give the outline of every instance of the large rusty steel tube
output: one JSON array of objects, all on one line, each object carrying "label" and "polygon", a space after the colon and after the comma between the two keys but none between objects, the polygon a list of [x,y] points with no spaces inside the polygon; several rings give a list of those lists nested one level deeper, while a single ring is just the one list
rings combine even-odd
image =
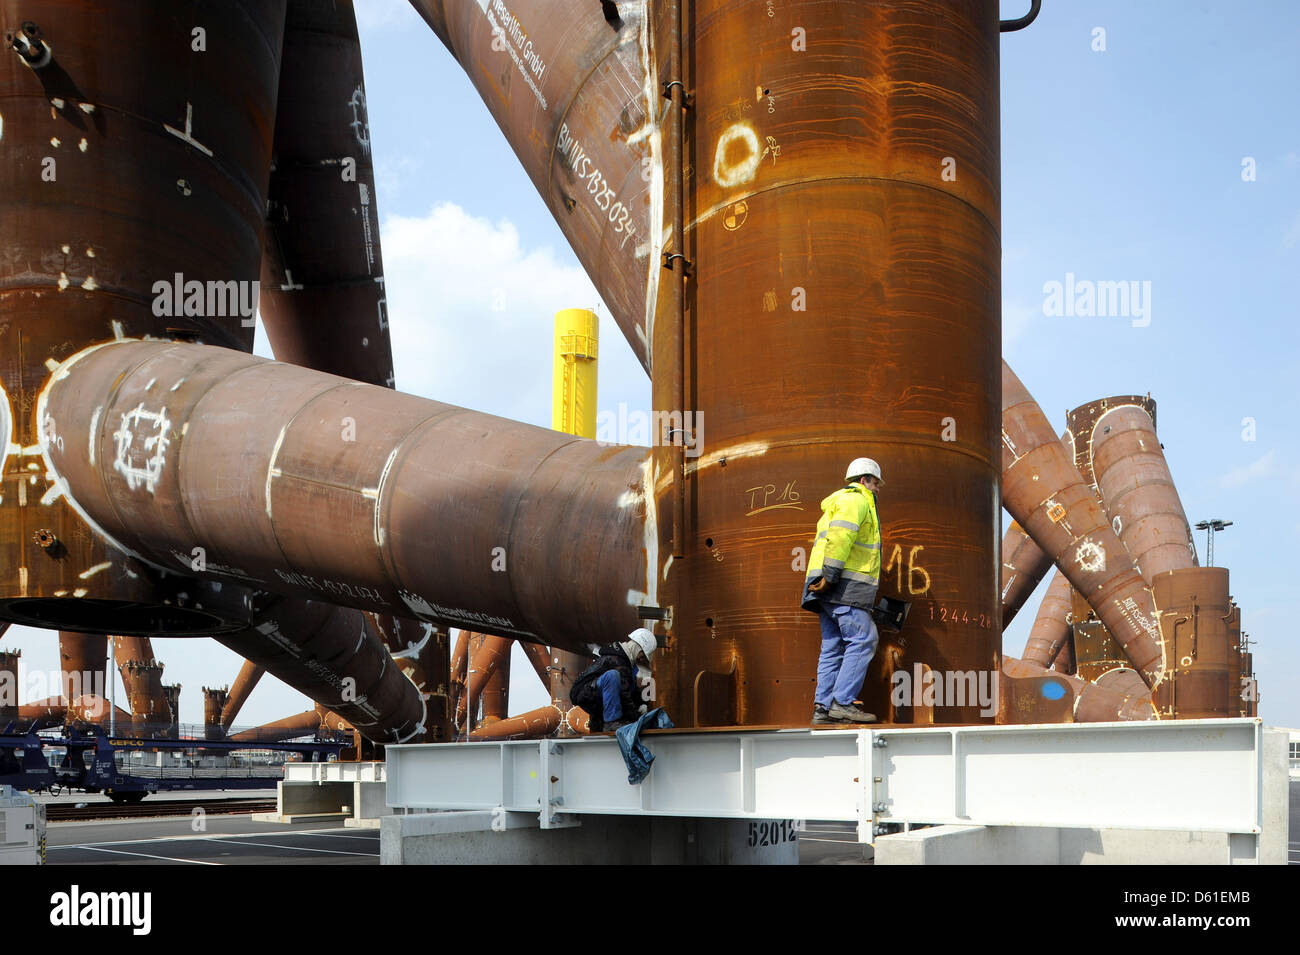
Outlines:
[{"label": "large rusty steel tube", "polygon": [[1061,641],[1059,645],[1054,648],[1051,664],[1052,669],[1072,675],[1077,675],[1077,661],[1073,643],[1068,632]]},{"label": "large rusty steel tube", "polygon": [[[187,579],[157,571],[118,551],[83,521],[45,478],[38,448],[46,424],[33,411],[53,365],[90,344],[128,337],[180,338],[251,350],[285,11],[284,0],[232,0],[202,10],[162,0],[115,3],[102,0],[4,0],[6,29],[33,20],[52,51],[51,62],[35,70],[7,48],[0,59],[0,100],[3,118],[0,207],[6,253],[0,257],[0,385],[8,447],[0,489],[0,566],[10,569],[0,588],[0,615],[36,627],[116,634],[183,633],[212,626],[210,618],[177,605]],[[133,481],[146,480],[152,456],[137,446],[132,452]],[[205,50],[194,50],[196,26],[202,26]]]},{"label": "large rusty steel tube", "polygon": [[1052,659],[1063,643],[1067,642],[1070,636],[1071,587],[1068,580],[1061,571],[1057,569],[1040,604],[1022,658],[1025,662],[1046,668],[1051,665]]},{"label": "large rusty steel tube", "polygon": [[[1001,592],[1002,629],[1005,630],[1052,566],[1052,557],[1040,549],[1017,522],[1013,521],[1002,539]],[[1025,659],[1030,659],[1028,651]]]},{"label": "large rusty steel tube", "polygon": [[[846,464],[862,455],[883,467],[881,593],[913,602],[897,666],[997,673],[998,563],[997,364],[1000,353],[998,14],[996,4],[793,4],[779,7],[722,1],[685,5],[684,82],[689,99],[685,156],[687,294],[685,408],[678,408],[672,387],[673,335],[651,335],[653,408],[694,413],[695,444],[686,461],[689,528],[684,557],[671,559],[672,470],[678,447],[656,447],[660,577],[656,602],[672,609],[667,645],[655,660],[658,693],[679,725],[807,724],[820,642],[817,618],[798,607],[805,565],[824,495],[842,486]],[[861,695],[868,711],[889,711],[888,653],[874,660]],[[948,700],[933,713],[937,722],[985,722],[980,706]],[[659,77],[671,24],[659,5],[653,46]],[[661,293],[654,325],[671,322],[671,301]]]},{"label": "large rusty steel tube", "polygon": [[[467,710],[473,720],[477,723],[477,712],[480,700],[503,664],[508,660],[514,642],[508,638],[479,633],[471,636],[471,654],[469,666],[466,693],[457,704],[454,723],[458,726],[464,725]],[[494,714],[495,719],[503,718]]]},{"label": "large rusty steel tube", "polygon": [[107,638],[102,635],[59,631],[59,648],[62,694],[66,700],[72,701],[86,694],[106,697],[108,693],[106,678],[107,664]]},{"label": "large rusty steel tube", "polygon": [[228,699],[229,687],[212,688],[203,687],[202,692],[204,703],[204,735],[206,740],[219,740],[225,737],[225,729],[221,724],[221,716]]},{"label": "large rusty steel tube", "polygon": [[[574,4],[559,18],[541,1],[415,0],[415,5],[469,75],[639,357],[651,372],[655,438],[649,580],[641,599],[665,645],[655,662],[659,697],[680,725],[805,723],[809,716],[819,639],[816,618],[798,608],[802,571],[823,496],[840,485],[848,461],[869,454],[885,468],[883,592],[914,601],[902,665],[997,672],[997,363],[1000,352],[998,8],[989,0],[950,5],[801,3],[774,8],[743,2],[682,3],[680,75],[669,67],[677,19],[667,3]],[[669,137],[680,113],[664,99],[687,104],[680,175],[684,219],[681,244],[671,243]],[[881,663],[868,675],[867,708],[884,712],[890,688]],[[940,721],[980,721],[979,706],[940,707]],[[688,262],[681,322],[668,282]],[[683,520],[671,519],[684,492]]]},{"label": "large rusty steel tube", "polygon": [[470,739],[476,741],[504,739],[540,738],[552,735],[560,727],[563,715],[555,706],[547,705],[520,715],[502,719],[478,728],[471,732]]},{"label": "large rusty steel tube", "polygon": [[113,636],[114,656],[133,713],[137,719],[161,725],[170,719],[168,703],[162,685],[163,664],[158,660],[150,638],[137,636]]},{"label": "large rusty steel tube", "polygon": [[179,737],[180,728],[179,712],[179,699],[183,684],[163,684],[163,690],[171,716],[171,722],[166,733],[168,737],[175,738]]},{"label": "large rusty steel tube", "polygon": [[544,686],[549,687],[550,675],[549,669],[551,658],[547,648],[530,643],[524,642],[519,645],[525,656]]},{"label": "large rusty steel tube", "polygon": [[1055,671],[1047,671],[1037,665],[1011,657],[1003,657],[1003,674],[1012,679],[1043,678],[1050,673],[1052,677],[1066,682],[1074,694],[1073,722],[1145,721],[1156,718],[1150,694],[1140,680],[1115,686],[1103,686]]},{"label": "large rusty steel tube", "polygon": [[1216,718],[1238,716],[1230,680],[1234,669],[1228,657],[1240,654],[1232,639],[1232,626],[1235,615],[1229,594],[1229,571],[1222,567],[1186,567],[1161,573],[1153,579],[1154,600],[1159,610],[1159,624],[1169,660],[1170,675],[1157,693],[1156,702],[1163,715],[1176,718]]},{"label": "large rusty steel tube", "polygon": [[326,3],[315,0],[288,0],[279,79],[259,304],[262,322],[276,359],[391,388],[394,382],[366,96],[353,4],[348,0]]},{"label": "large rusty steel tube", "polygon": [[1076,591],[1082,594],[1120,644],[1148,686],[1154,687],[1162,677],[1164,666],[1150,593],[1121,541],[1111,527],[1092,488],[1086,484],[1037,403],[1004,360],[1002,366],[1003,442],[1003,504],[1042,549],[1048,553]]},{"label": "large rusty steel tube", "polygon": [[427,706],[418,689],[396,664],[374,626],[371,615],[320,601],[263,596],[252,610],[253,624],[236,633],[217,636],[218,641],[308,697],[338,713],[368,739],[378,743],[438,741],[447,737],[431,736]]},{"label": "large rusty steel tube", "polygon": [[509,698],[511,659],[511,654],[515,641],[507,639],[505,652],[497,663],[483,685],[480,696],[482,707],[482,717],[478,724],[482,725],[504,719],[509,715]]},{"label": "large rusty steel tube", "polygon": [[128,699],[136,734],[140,736],[156,736],[165,735],[172,721],[172,715],[162,683],[164,666],[156,659],[151,640],[145,637],[114,636],[114,655]]},{"label": "large rusty steel tube", "polygon": [[1167,572],[1193,567],[1197,562],[1191,530],[1148,411],[1137,405],[1118,405],[1102,413],[1093,424],[1091,438],[1091,466],[1106,513],[1148,586],[1156,577]]},{"label": "large rusty steel tube", "polygon": [[[224,349],[186,344],[119,342],[88,349],[64,364],[42,398],[40,413],[67,438],[44,445],[60,488],[108,539],[161,569],[457,626],[484,624],[501,633],[579,650],[633,628],[646,579],[645,449],[614,447]],[[162,438],[155,480],[135,481],[127,466],[147,443]],[[201,612],[229,620],[205,604]],[[142,424],[138,408],[155,417]],[[197,604],[192,587],[186,607]],[[559,579],[557,567],[573,568]]]},{"label": "large rusty steel tube", "polygon": [[230,742],[279,742],[318,733],[322,725],[322,718],[319,711],[315,708],[234,734],[229,737]]},{"label": "large rusty steel tube", "polygon": [[7,725],[18,717],[18,708],[20,703],[19,664],[21,650],[0,650],[0,733],[4,732]]},{"label": "large rusty steel tube", "polygon": [[413,4],[468,74],[643,366],[650,370],[656,291],[660,281],[663,214],[663,146],[658,123],[664,94],[657,81],[647,3],[569,3],[560,8],[543,0],[511,0],[510,4],[472,0],[413,0]]},{"label": "large rusty steel tube", "polygon": [[264,668],[250,661],[245,660],[237,676],[230,688],[228,695],[220,714],[220,725],[224,732],[231,727],[249,696],[265,672]]},{"label": "large rusty steel tube", "polygon": [[1094,434],[1094,426],[1099,418],[1113,408],[1131,406],[1144,410],[1150,418],[1154,429],[1157,413],[1156,402],[1148,396],[1124,395],[1100,398],[1079,406],[1067,412],[1066,417],[1067,426],[1061,440],[1072,453],[1077,468],[1084,481],[1096,489],[1098,481],[1093,469],[1093,453],[1092,442]]}]

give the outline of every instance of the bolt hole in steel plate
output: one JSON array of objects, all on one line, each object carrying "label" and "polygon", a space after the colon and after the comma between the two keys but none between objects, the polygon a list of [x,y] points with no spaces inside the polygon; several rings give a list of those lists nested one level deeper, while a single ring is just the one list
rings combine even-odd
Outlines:
[{"label": "bolt hole in steel plate", "polygon": [[237,631],[247,624],[227,620],[219,616],[199,610],[156,604],[87,598],[66,598],[28,597],[0,601],[0,618],[39,628],[122,635],[156,636],[161,633],[176,636],[201,636]]}]

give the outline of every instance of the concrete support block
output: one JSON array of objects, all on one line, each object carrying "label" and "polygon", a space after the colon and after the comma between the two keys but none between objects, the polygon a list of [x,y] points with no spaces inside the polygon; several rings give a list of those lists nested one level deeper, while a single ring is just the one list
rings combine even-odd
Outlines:
[{"label": "concrete support block", "polygon": [[394,810],[387,805],[385,796],[386,786],[385,782],[362,781],[356,781],[351,784],[353,788],[353,798],[351,804],[353,808],[353,818],[358,820],[373,819],[392,814]]},{"label": "concrete support block", "polygon": [[286,783],[282,781],[277,784],[279,813],[283,816],[307,815],[344,812],[351,814],[354,803],[354,787],[353,783],[337,782],[315,783]]},{"label": "concrete support block", "polygon": [[535,814],[498,811],[390,815],[381,820],[381,863],[392,864],[798,864],[798,842],[793,840],[773,846],[750,846],[749,821],[663,817],[584,815],[578,827],[539,830]]},{"label": "concrete support block", "polygon": [[1260,790],[1262,805],[1263,825],[1259,841],[1259,864],[1288,865],[1289,827],[1289,730],[1265,727],[1263,731],[1262,750],[1263,769]]},{"label": "concrete support block", "polygon": [[875,864],[880,865],[939,865],[1055,864],[1059,863],[1058,830],[1041,828],[944,825],[879,837],[875,841]]}]

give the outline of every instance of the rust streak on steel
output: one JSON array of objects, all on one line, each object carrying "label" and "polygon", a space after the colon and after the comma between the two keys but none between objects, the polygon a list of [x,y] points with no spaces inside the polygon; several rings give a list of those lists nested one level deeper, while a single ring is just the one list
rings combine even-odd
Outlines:
[{"label": "rust streak on steel", "polygon": [[1196,556],[1191,531],[1155,430],[1153,411],[1139,405],[1115,404],[1098,416],[1091,430],[1091,467],[1106,513],[1148,585],[1160,574],[1196,566]]},{"label": "rust streak on steel", "polygon": [[1149,687],[1158,684],[1164,668],[1150,593],[1117,535],[1112,529],[1092,488],[1086,484],[1038,405],[1004,360],[1002,364],[1003,442],[1003,504],[1039,546],[1049,554],[1076,591],[1082,594],[1118,641]]},{"label": "rust streak on steel", "polygon": [[562,714],[550,704],[520,715],[500,720],[474,730],[469,736],[474,741],[502,739],[541,738],[552,735],[560,726]]},{"label": "rust streak on steel", "polygon": [[245,703],[265,672],[264,668],[246,659],[230,689],[228,696],[220,714],[219,724],[224,731],[231,727]]},{"label": "rust streak on steel", "polygon": [[[236,352],[199,345],[135,341],[106,344],[65,363],[41,403],[46,418],[68,433],[62,446],[45,444],[60,485],[112,540],[156,565],[213,579],[456,626],[487,624],[498,633],[579,649],[637,625],[635,592],[646,590],[645,448],[614,447]],[[169,421],[167,463],[150,491],[113,466],[121,420],[143,404]],[[497,573],[475,556],[502,545],[511,556],[509,573]],[[341,443],[336,423],[346,415],[357,422],[357,441]],[[194,571],[188,554],[198,541],[206,552],[206,571]],[[553,571],[563,565],[600,569],[561,580]],[[202,612],[228,626],[229,618],[206,606]],[[458,547],[447,548],[445,535],[456,535]]]},{"label": "rust streak on steel", "polygon": [[1071,588],[1068,580],[1061,571],[1057,569],[1041,602],[1024,651],[1023,658],[1024,662],[1047,668],[1062,645],[1069,641],[1071,634],[1070,612],[1071,608]]},{"label": "rust streak on steel", "polygon": [[[1002,627],[1004,632],[1028,598],[1034,591],[1052,565],[1052,558],[1039,548],[1016,522],[1012,521],[1003,538],[1001,547],[1002,559],[1001,573]],[[1027,650],[1025,659],[1032,659]]]},{"label": "rust streak on steel", "polygon": [[276,359],[391,388],[394,383],[370,136],[360,45],[351,1],[289,0],[278,90],[259,311]]}]

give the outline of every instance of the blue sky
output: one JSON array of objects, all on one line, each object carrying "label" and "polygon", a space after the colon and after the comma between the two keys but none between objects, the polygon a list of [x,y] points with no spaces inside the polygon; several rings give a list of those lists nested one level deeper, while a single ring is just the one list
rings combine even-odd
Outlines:
[{"label": "blue sky", "polygon": [[[1261,714],[1268,723],[1300,727],[1300,651],[1290,635],[1300,513],[1289,505],[1297,490],[1300,264],[1300,5],[1286,3],[1078,2],[1046,0],[1041,17],[1027,30],[1002,37],[1002,129],[1004,354],[1058,429],[1067,409],[1104,395],[1150,392],[1159,404],[1160,436],[1190,520],[1221,516],[1236,523],[1216,538],[1216,563],[1229,567],[1261,679]],[[594,290],[464,73],[405,0],[357,0],[399,389],[549,426],[551,316],[557,308],[596,304]],[[1129,318],[1045,316],[1044,284],[1076,280],[1150,282],[1150,324],[1137,328]],[[183,681],[182,720],[201,720],[200,687],[233,680],[239,660],[208,640],[159,642],[169,679]],[[649,383],[609,320],[601,322],[600,408],[649,407]],[[305,708],[306,699],[268,678],[244,710],[249,721],[271,720]],[[514,712],[545,703],[540,684],[519,654],[514,661]],[[14,633],[28,665],[58,668],[54,639]],[[1021,653],[1044,585],[1003,639],[1007,653]],[[1006,0],[1002,15],[1019,17],[1028,2]],[[1255,441],[1242,440],[1244,418],[1254,419]],[[1243,159],[1252,158],[1256,179],[1243,182]]]}]

